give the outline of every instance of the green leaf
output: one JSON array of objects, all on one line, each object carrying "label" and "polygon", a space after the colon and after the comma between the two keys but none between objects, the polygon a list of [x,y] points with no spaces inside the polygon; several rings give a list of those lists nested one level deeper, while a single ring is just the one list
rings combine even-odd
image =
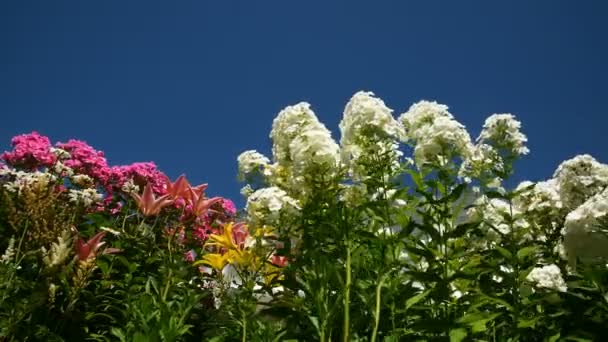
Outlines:
[{"label": "green leaf", "polygon": [[472,230],[476,228],[480,225],[481,222],[469,222],[471,223],[466,223],[458,225],[456,228],[451,231],[447,233],[447,237],[450,238],[457,238],[462,236],[470,230]]},{"label": "green leaf", "polygon": [[407,310],[425,298],[431,291],[431,289],[430,289],[428,290],[427,290],[407,299],[405,303],[405,309]]},{"label": "green leaf", "polygon": [[506,258],[506,259],[511,260],[512,258],[513,257],[511,252],[504,248],[499,246],[495,246],[497,247],[495,248],[500,254]]},{"label": "green leaf", "polygon": [[517,253],[517,257],[519,261],[524,261],[526,257],[537,251],[537,250],[536,246],[527,246],[529,247],[524,247],[520,249]]},{"label": "green leaf", "polygon": [[453,329],[449,331],[450,342],[459,342],[465,339],[467,335],[468,334],[466,329],[462,328],[456,328],[458,329]]},{"label": "green leaf", "polygon": [[320,333],[320,329],[319,324],[318,317],[314,316],[308,316],[309,319],[318,332]]},{"label": "green leaf", "polygon": [[530,319],[520,319],[517,324],[517,327],[520,328],[533,328],[538,322],[542,316],[537,316]]},{"label": "green leaf", "polygon": [[470,313],[460,318],[455,322],[462,324],[470,325],[473,333],[485,331],[486,329],[486,323],[501,315],[501,313],[488,314],[479,312],[474,313]]}]

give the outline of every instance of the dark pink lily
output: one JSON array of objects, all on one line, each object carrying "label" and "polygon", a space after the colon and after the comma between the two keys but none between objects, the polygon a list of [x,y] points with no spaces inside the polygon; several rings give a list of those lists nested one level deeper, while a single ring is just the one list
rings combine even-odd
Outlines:
[{"label": "dark pink lily", "polygon": [[110,254],[120,252],[120,250],[116,248],[105,248],[100,254],[99,252],[100,248],[105,245],[105,242],[101,241],[107,232],[101,231],[93,236],[92,238],[85,242],[81,237],[77,237],[74,245],[77,260],[85,261],[91,258],[95,258],[97,255],[104,254]]},{"label": "dark pink lily", "polygon": [[195,200],[190,192],[193,191],[197,196],[197,198],[203,195],[204,192],[208,186],[207,184],[202,184],[195,187],[192,187],[183,174],[173,183],[167,176],[165,181],[167,193],[173,200],[177,200],[180,198],[182,198],[188,202],[189,204],[194,205]]},{"label": "dark pink lily", "polygon": [[200,192],[196,192],[198,191],[192,188],[190,190],[190,194],[192,202],[192,213],[198,217],[202,216],[210,210],[213,205],[222,201],[222,197],[216,197],[208,199]]},{"label": "dark pink lily", "polygon": [[173,203],[173,199],[169,199],[170,193],[156,198],[152,189],[152,185],[148,183],[144,189],[144,191],[141,196],[137,194],[132,194],[140,210],[145,216],[149,216],[156,215],[165,207]]}]

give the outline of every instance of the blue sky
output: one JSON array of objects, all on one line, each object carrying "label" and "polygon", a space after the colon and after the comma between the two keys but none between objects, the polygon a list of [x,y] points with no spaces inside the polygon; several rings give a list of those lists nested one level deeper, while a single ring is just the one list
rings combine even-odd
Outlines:
[{"label": "blue sky", "polygon": [[318,117],[339,137],[337,127],[345,103],[356,90],[372,90],[399,114],[421,98],[449,104],[451,111],[476,137],[485,118],[492,113],[512,112],[521,120],[532,152],[520,162],[516,180],[549,178],[559,162],[582,152],[608,163],[607,122],[604,102],[608,97],[608,1],[352,1],[35,1],[2,1],[0,5],[0,150],[8,149],[11,136],[36,130],[56,141],[78,138],[105,152],[112,165],[151,160],[173,178],[184,172],[194,182],[210,182],[209,194],[231,197],[242,204],[236,179],[236,157],[242,150],[257,149],[270,155],[269,133],[273,117],[285,106],[302,101],[310,102]]}]

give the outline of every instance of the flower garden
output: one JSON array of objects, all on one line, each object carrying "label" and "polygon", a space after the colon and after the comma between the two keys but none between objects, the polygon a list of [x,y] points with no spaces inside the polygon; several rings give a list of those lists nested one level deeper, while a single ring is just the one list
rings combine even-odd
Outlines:
[{"label": "flower garden", "polygon": [[54,143],[37,132],[16,136],[0,163],[0,341],[544,341],[600,341],[608,327],[608,166],[585,154],[565,161],[544,181],[522,183],[510,189],[506,184],[519,157],[529,153],[520,122],[512,114],[493,114],[487,118],[475,140],[445,105],[422,100],[398,116],[371,92],[358,92],[346,103],[337,141],[306,102],[284,108],[272,122],[270,156],[250,149],[235,157],[247,204],[239,211],[230,199],[206,196],[207,184],[193,185],[183,175],[173,181],[151,162],[109,166],[102,152],[80,140]]}]

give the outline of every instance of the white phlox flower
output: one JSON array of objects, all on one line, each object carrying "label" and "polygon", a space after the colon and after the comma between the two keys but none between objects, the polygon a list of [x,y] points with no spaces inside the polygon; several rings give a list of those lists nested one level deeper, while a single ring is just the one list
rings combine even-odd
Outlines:
[{"label": "white phlox flower", "polygon": [[527,275],[526,280],[530,282],[535,283],[536,287],[541,288],[546,288],[556,290],[562,292],[567,292],[567,285],[562,277],[561,270],[554,264],[544,266],[535,268]]},{"label": "white phlox flower", "polygon": [[261,225],[265,224],[270,225],[275,225],[283,214],[290,215],[297,215],[299,208],[298,202],[287,194],[285,191],[277,187],[268,187],[259,189],[252,193],[247,199],[246,208],[245,208],[249,218],[254,225]]},{"label": "white phlox flower", "polygon": [[453,115],[449,112],[447,106],[433,102],[423,100],[416,103],[411,106],[408,111],[402,114],[399,119],[404,125],[408,142],[414,146],[414,157],[416,165],[420,167],[430,164],[444,165],[456,157],[463,159],[470,155],[473,148],[470,136],[466,129],[462,124],[455,120]]},{"label": "white phlox flower", "polygon": [[499,150],[504,150],[512,156],[518,156],[528,154],[529,150],[525,145],[527,141],[527,137],[520,131],[522,123],[514,118],[516,117],[511,114],[494,114],[486,119],[482,131],[477,139],[478,142],[490,144]]},{"label": "white phlox flower", "polygon": [[585,259],[590,258],[608,258],[608,229],[605,225],[608,218],[608,188],[602,192],[592,197],[576,209],[568,214],[565,220],[563,232],[564,238],[564,247],[571,266],[576,264],[576,259],[579,258]]},{"label": "white phlox flower", "polygon": [[569,210],[575,209],[589,198],[598,193],[608,186],[608,165],[600,163],[587,153],[583,155],[579,155],[560,164],[553,176],[557,181],[559,188],[559,193],[564,207]]},{"label": "white phlox flower", "polygon": [[243,152],[238,156],[237,160],[238,164],[239,176],[241,179],[245,179],[249,175],[256,171],[258,172],[263,171],[266,166],[271,162],[267,157],[260,153],[255,150],[249,150]]}]

